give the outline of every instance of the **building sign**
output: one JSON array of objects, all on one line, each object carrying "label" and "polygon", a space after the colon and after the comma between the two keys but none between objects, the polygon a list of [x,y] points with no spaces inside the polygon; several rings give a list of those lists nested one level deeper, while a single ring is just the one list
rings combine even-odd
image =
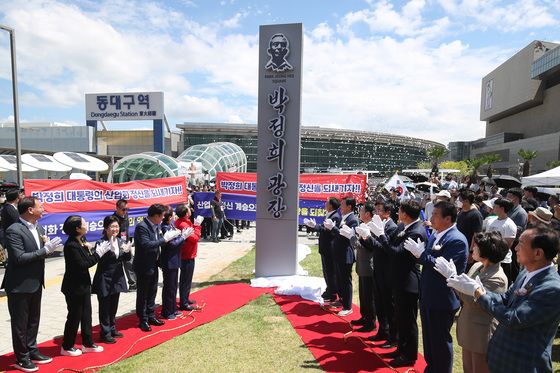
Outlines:
[{"label": "building sign", "polygon": [[297,233],[300,151],[301,82],[302,62],[302,24],[277,25],[261,26],[259,33],[259,95],[258,102],[257,201],[257,256],[256,269],[257,275],[294,275],[297,267]]},{"label": "building sign", "polygon": [[485,111],[492,109],[493,97],[493,91],[494,89],[493,84],[494,80],[492,79],[486,82],[485,91]]},{"label": "building sign", "polygon": [[129,93],[108,93],[86,94],[86,120],[104,121],[121,120],[163,120],[164,110],[163,92],[131,92]]}]

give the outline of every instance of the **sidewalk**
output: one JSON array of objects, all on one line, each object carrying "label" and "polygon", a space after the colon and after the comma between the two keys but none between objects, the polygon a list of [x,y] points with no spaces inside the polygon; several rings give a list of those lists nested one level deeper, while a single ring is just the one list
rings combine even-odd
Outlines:
[{"label": "sidewalk", "polygon": [[[224,240],[218,244],[201,240],[199,244],[193,283],[208,281],[213,275],[218,273],[230,264],[250,251],[255,243],[255,229],[254,224],[251,228],[235,234],[232,240]],[[43,289],[41,319],[38,337],[38,343],[51,339],[63,333],[67,312],[65,299],[60,289],[65,268],[63,257],[48,259],[45,267],[45,289]],[[0,330],[2,330],[2,338],[0,338],[0,355],[12,352],[10,320],[7,304],[7,298],[3,290],[0,296]],[[121,293],[117,317],[129,313],[134,313],[136,295],[135,291],[127,293]],[[96,297],[92,295],[92,313],[93,325],[98,325],[98,303]],[[299,243],[316,244],[317,240],[307,239],[304,232],[299,232],[298,239]],[[162,276],[160,271],[156,304],[161,303]],[[95,272],[95,266],[90,271],[92,279]],[[94,340],[98,337],[94,335]]]}]

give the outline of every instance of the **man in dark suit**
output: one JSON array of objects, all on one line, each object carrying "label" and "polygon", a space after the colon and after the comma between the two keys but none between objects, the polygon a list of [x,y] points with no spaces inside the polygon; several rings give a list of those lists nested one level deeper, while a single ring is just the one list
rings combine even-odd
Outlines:
[{"label": "man in dark suit", "polygon": [[426,234],[420,215],[421,208],[417,201],[410,200],[401,203],[398,215],[401,223],[396,234],[391,237],[385,234],[385,230],[380,218],[368,224],[372,234],[376,236],[381,248],[391,259],[389,270],[392,275],[391,281],[395,306],[395,312],[398,335],[398,343],[393,339],[395,335],[389,335],[389,339],[380,347],[389,348],[397,344],[397,350],[388,357],[394,358],[389,364],[394,367],[411,366],[416,362],[418,351],[418,331],[417,322],[420,270],[415,257],[405,249],[405,242],[410,239],[416,242],[426,242]]},{"label": "man in dark suit", "polygon": [[[324,278],[326,283],[326,289],[322,296],[323,299],[328,302],[332,302],[336,301],[338,292],[336,277],[336,272],[333,254],[332,242],[334,238],[332,231],[325,228],[323,224],[317,225],[315,221],[310,219],[304,221],[308,227],[319,233],[319,255],[320,253]],[[331,219],[335,225],[339,225],[341,217],[338,211],[341,202],[335,197],[330,197],[325,204],[325,208],[327,212],[325,219]]]},{"label": "man in dark suit", "polygon": [[137,280],[136,313],[139,319],[139,328],[143,331],[151,331],[150,325],[160,326],[164,324],[164,321],[157,319],[155,313],[155,300],[157,292],[158,278],[158,262],[160,254],[160,246],[181,234],[178,230],[169,231],[162,235],[160,227],[166,208],[163,204],[153,204],[148,209],[148,216],[140,223],[136,227],[134,236],[135,248],[135,254],[133,264]]},{"label": "man in dark suit", "polygon": [[[119,199],[116,203],[116,209],[113,215],[118,219],[119,225],[119,236],[123,241],[127,242],[131,241],[129,234],[129,221],[128,212],[129,210],[127,200],[123,199]],[[128,280],[128,290],[132,291],[136,290],[137,286],[136,281],[136,275],[134,271],[133,264],[133,256],[131,252],[131,258],[123,263],[124,272]]]},{"label": "man in dark suit", "polygon": [[324,225],[327,230],[331,230],[334,236],[333,243],[333,257],[335,262],[336,274],[340,299],[342,306],[342,310],[337,314],[340,316],[349,316],[352,312],[352,267],[355,260],[355,255],[349,239],[354,233],[342,233],[340,229],[346,226],[352,230],[359,225],[358,219],[353,212],[356,206],[356,200],[352,197],[343,197],[340,209],[342,215],[340,225],[337,227],[332,219],[326,219]]},{"label": "man in dark suit", "polygon": [[0,222],[2,231],[2,235],[3,239],[2,244],[6,247],[6,229],[14,223],[19,221],[18,204],[20,200],[20,191],[17,189],[13,189],[6,192],[6,201],[1,211],[0,216]]},{"label": "man in dark suit", "polygon": [[19,219],[7,229],[6,234],[8,256],[8,264],[2,286],[6,291],[8,299],[8,307],[10,315],[13,348],[17,361],[15,367],[20,370],[27,372],[32,372],[38,370],[37,364],[45,364],[51,362],[52,358],[42,355],[38,350],[36,341],[40,319],[41,299],[44,280],[45,257],[49,254],[62,247],[60,237],[47,242],[43,227],[36,222],[42,217],[43,209],[42,203],[34,197],[24,197],[18,204]]},{"label": "man in dark suit", "polygon": [[457,209],[453,203],[441,201],[435,204],[431,219],[432,226],[436,233],[431,236],[426,246],[419,240],[408,238],[403,247],[412,253],[422,265],[422,278],[420,290],[420,311],[422,326],[424,354],[427,364],[425,372],[452,373],[453,349],[452,338],[450,331],[456,313],[460,305],[457,295],[447,286],[445,277],[435,270],[436,257],[442,257],[448,261],[453,260],[458,274],[464,273],[468,256],[468,245],[465,237],[456,227]]},{"label": "man in dark suit", "polygon": [[488,368],[493,372],[523,373],[528,372],[552,372],[551,349],[560,319],[560,278],[551,262],[558,253],[559,245],[557,232],[550,228],[541,226],[527,229],[520,237],[516,250],[518,262],[526,268],[520,272],[515,282],[506,293],[498,294],[485,290],[480,281],[465,275],[450,277],[447,284],[458,291],[473,297],[480,307],[494,317],[499,323],[488,345]]}]

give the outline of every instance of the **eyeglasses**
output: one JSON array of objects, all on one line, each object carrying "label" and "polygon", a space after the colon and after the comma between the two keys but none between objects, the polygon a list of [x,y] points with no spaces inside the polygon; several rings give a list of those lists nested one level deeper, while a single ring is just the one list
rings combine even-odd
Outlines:
[{"label": "eyeglasses", "polygon": [[130,209],[127,207],[123,207],[125,208],[119,208],[119,210],[123,211],[127,211]]}]

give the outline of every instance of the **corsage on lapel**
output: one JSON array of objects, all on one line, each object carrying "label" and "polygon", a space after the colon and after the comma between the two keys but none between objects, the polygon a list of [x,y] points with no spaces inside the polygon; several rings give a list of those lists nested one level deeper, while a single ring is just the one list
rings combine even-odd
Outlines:
[{"label": "corsage on lapel", "polygon": [[435,244],[434,246],[433,244],[432,250],[435,251],[440,251],[442,247],[442,245],[440,244]]},{"label": "corsage on lapel", "polygon": [[41,241],[44,243],[42,244],[46,244],[48,241],[49,240],[47,236],[46,235],[42,235],[41,237],[40,235]]},{"label": "corsage on lapel", "polygon": [[533,288],[535,286],[530,282],[529,282],[522,288],[517,289],[514,293],[515,293],[516,296],[525,296],[529,294]]},{"label": "corsage on lapel", "polygon": [[401,231],[397,234],[398,239],[399,238],[400,238],[404,237],[406,233],[405,230],[403,230]]}]

